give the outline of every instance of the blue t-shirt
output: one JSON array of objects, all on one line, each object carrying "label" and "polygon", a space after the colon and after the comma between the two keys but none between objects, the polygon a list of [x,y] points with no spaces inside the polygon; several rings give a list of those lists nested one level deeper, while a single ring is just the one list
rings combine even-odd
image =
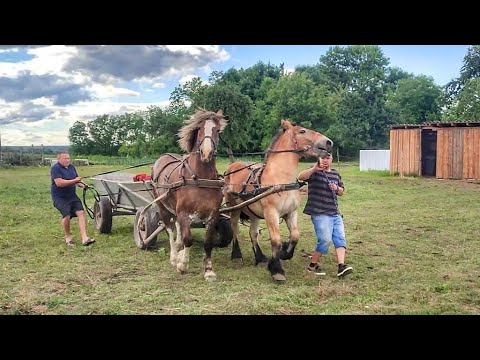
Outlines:
[{"label": "blue t-shirt", "polygon": [[64,187],[57,187],[53,179],[62,178],[68,180],[75,179],[78,175],[74,166],[71,164],[66,168],[59,164],[61,163],[55,163],[51,168],[51,179],[52,183],[51,186],[51,190],[52,200],[61,199],[68,201],[79,199],[76,195],[76,184]]}]

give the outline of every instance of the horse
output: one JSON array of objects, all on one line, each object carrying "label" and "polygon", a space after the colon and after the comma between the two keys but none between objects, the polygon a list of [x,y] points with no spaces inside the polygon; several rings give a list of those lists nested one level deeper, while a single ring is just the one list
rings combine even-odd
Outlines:
[{"label": "horse", "polygon": [[[178,142],[182,150],[189,154],[183,156],[176,154],[168,153],[161,156],[154,164],[151,177],[155,184],[154,190],[161,223],[165,226],[169,236],[170,248],[170,262],[182,275],[188,271],[190,249],[193,241],[190,228],[191,224],[205,223],[206,233],[204,244],[204,278],[208,281],[216,280],[216,275],[213,270],[211,256],[214,240],[217,235],[216,229],[219,219],[219,209],[223,199],[222,188],[224,184],[223,180],[219,180],[219,175],[216,168],[215,158],[220,134],[228,123],[228,117],[223,115],[223,111],[214,112],[199,108],[185,123],[178,133],[179,138]],[[176,229],[176,240],[173,239]]]},{"label": "horse", "polygon": [[[314,157],[324,156],[332,150],[333,142],[321,133],[299,126],[286,119],[281,121],[281,126],[267,150],[263,164],[253,164],[241,162],[235,162],[229,165],[224,174],[225,186],[223,190],[227,206],[234,206],[276,184],[289,184],[291,190],[270,194],[249,205],[230,212],[230,218],[233,234],[231,259],[243,259],[238,240],[238,224],[241,215],[246,215],[250,220],[249,234],[251,239],[256,265],[267,262],[267,258],[263,253],[258,243],[259,227],[260,219],[265,219],[267,226],[272,249],[272,256],[268,261],[268,269],[273,279],[280,282],[286,280],[285,273],[281,260],[291,259],[299,238],[299,233],[297,223],[297,211],[300,201],[300,186],[297,181],[297,169],[300,158],[309,156]],[[282,243],[279,228],[280,217],[284,219],[290,232],[289,241]]]}]

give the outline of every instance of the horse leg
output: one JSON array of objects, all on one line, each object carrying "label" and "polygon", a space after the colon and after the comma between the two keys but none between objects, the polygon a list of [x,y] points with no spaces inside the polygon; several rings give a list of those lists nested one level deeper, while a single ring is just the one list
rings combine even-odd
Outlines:
[{"label": "horse leg", "polygon": [[177,217],[177,219],[180,227],[180,231],[183,245],[183,249],[178,252],[177,259],[177,271],[181,273],[181,274],[185,274],[188,270],[189,264],[189,259],[190,249],[192,245],[193,241],[191,234],[191,230],[190,228],[191,222],[188,215],[183,214]]},{"label": "horse leg", "polygon": [[280,253],[280,259],[284,260],[288,260],[293,257],[294,251],[299,239],[299,232],[297,223],[298,217],[297,211],[293,211],[283,217],[285,220],[290,233],[289,242],[283,242],[282,249]]},{"label": "horse leg", "polygon": [[205,254],[203,262],[204,266],[204,276],[205,280],[210,281],[210,282],[215,281],[217,277],[214,271],[213,272],[213,267],[211,257],[212,250],[214,246],[213,241],[215,233],[215,226],[218,219],[217,219],[208,223],[206,227],[206,237],[204,243],[204,248]]},{"label": "horse leg", "polygon": [[282,247],[279,225],[279,217],[276,209],[264,209],[264,214],[267,226],[269,232],[272,249],[272,258],[268,262],[268,270],[270,271],[272,278],[276,281],[285,281],[286,279],[285,274],[280,258]]},{"label": "horse leg", "polygon": [[259,229],[260,219],[256,218],[257,217],[254,217],[250,218],[250,226],[249,233],[251,240],[252,244],[252,248],[255,256],[255,265],[257,265],[261,263],[266,265],[268,260],[268,259],[263,253],[258,243]]},{"label": "horse leg", "polygon": [[173,227],[167,227],[166,229],[169,237],[170,249],[170,262],[172,266],[176,266],[177,264],[177,254],[178,256],[177,248],[175,245],[174,237],[175,237],[174,231]]},{"label": "horse leg", "polygon": [[243,262],[243,257],[241,251],[238,240],[239,226],[240,215],[240,211],[232,211],[230,215],[230,221],[232,229],[233,234],[232,245],[231,260],[237,259],[241,259]]},{"label": "horse leg", "polygon": [[183,242],[181,234],[181,227],[178,221],[175,222],[176,230],[176,235],[175,246],[178,252],[179,251],[183,248]]}]

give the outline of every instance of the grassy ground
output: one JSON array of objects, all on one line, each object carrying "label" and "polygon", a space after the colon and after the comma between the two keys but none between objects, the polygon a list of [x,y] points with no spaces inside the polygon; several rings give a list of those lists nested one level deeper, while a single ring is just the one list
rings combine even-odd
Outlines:
[{"label": "grassy ground", "polygon": [[[321,278],[306,272],[307,259],[300,256],[300,250],[310,251],[314,248],[315,240],[310,218],[301,213],[306,199],[305,195],[299,212],[301,239],[293,259],[285,263],[287,282],[281,285],[275,284],[265,268],[255,266],[246,226],[241,226],[241,244],[245,263],[231,263],[230,248],[214,249],[213,261],[218,280],[211,284],[202,278],[202,237],[205,229],[193,229],[195,240],[191,254],[190,272],[182,276],[171,267],[168,256],[169,248],[166,233],[161,233],[156,250],[143,252],[133,243],[133,216],[114,217],[112,234],[98,234],[91,219],[88,224],[89,233],[98,241],[90,247],[65,247],[58,213],[52,206],[49,189],[49,167],[39,167],[0,169],[0,314],[480,314],[480,242],[478,212],[479,184],[463,181],[392,177],[384,172],[359,172],[354,163],[336,166],[341,171],[348,193],[340,199],[340,207],[344,216],[348,245],[347,260],[354,268],[354,273],[343,279],[337,279],[333,249],[322,261],[328,275]],[[118,166],[95,166],[77,168],[80,174],[86,176],[118,168]],[[271,254],[267,230],[261,232],[261,245],[267,255]],[[73,223],[74,239],[79,243],[78,227],[75,219]],[[148,167],[129,170],[133,173],[149,172]],[[226,168],[226,160],[217,165],[221,172]],[[281,224],[282,234],[287,237],[286,225]],[[302,163],[299,171],[310,164]]]}]

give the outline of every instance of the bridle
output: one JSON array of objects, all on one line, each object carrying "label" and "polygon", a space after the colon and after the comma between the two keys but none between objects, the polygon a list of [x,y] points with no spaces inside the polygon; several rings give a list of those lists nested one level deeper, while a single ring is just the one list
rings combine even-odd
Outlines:
[{"label": "bridle", "polygon": [[197,151],[194,153],[199,154],[200,154],[200,149],[205,139],[209,138],[211,141],[213,145],[213,156],[216,156],[217,152],[217,141],[216,143],[212,136],[208,135],[205,135],[201,141],[199,143],[198,139],[196,144],[197,146]]}]

